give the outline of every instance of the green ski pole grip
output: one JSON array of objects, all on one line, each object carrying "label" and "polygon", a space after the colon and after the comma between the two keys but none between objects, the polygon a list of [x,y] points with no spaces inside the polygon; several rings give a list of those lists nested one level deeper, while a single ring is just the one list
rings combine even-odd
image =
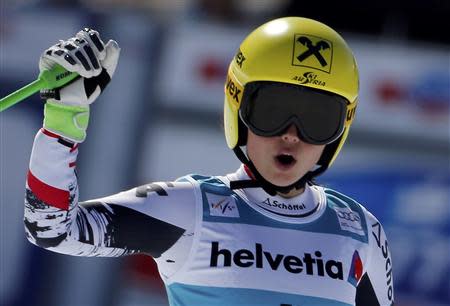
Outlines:
[{"label": "green ski pole grip", "polygon": [[52,89],[60,87],[80,76],[76,73],[68,71],[60,65],[55,65],[52,69],[43,71],[39,74],[38,79],[23,87],[16,91],[1,99],[0,100],[0,112],[1,112],[18,103],[22,101],[31,95],[43,89]]},{"label": "green ski pole grip", "polygon": [[68,71],[60,65],[55,65],[52,69],[43,71],[39,74],[38,79],[42,79],[46,84],[40,89],[52,89],[64,86],[66,84],[74,79],[79,76],[77,73]]}]

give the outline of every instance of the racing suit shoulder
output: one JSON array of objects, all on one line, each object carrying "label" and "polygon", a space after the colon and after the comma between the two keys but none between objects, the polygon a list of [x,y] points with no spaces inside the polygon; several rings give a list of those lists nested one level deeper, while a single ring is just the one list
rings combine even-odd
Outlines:
[{"label": "racing suit shoulder", "polygon": [[365,234],[367,238],[368,248],[368,254],[367,258],[364,262],[364,273],[359,281],[357,286],[356,303],[357,306],[389,306],[394,304],[394,294],[392,268],[392,261],[388,241],[383,228],[379,220],[361,204],[350,197],[334,190],[326,188],[324,190],[327,196],[327,205],[335,210],[341,229],[357,234]]},{"label": "racing suit shoulder", "polygon": [[358,284],[356,298],[356,305],[369,305],[367,306],[378,305],[389,306],[394,305],[394,288],[392,260],[388,239],[382,225],[378,219],[366,209],[364,207],[365,217],[370,230],[369,239],[369,260],[365,268],[365,273]]},{"label": "racing suit shoulder", "polygon": [[369,230],[366,219],[364,216],[364,210],[362,205],[350,197],[343,194],[332,189],[327,188],[323,188],[326,197],[327,207],[327,213],[332,215],[337,222],[336,230],[336,234],[345,235],[361,241],[368,244],[369,236]]},{"label": "racing suit shoulder", "polygon": [[[328,188],[323,188],[328,200],[331,200],[331,201],[334,205],[332,206],[337,206],[343,208],[347,208],[358,213],[363,214],[363,206],[354,199],[344,194],[332,189]],[[330,205],[330,201],[329,202]]]}]

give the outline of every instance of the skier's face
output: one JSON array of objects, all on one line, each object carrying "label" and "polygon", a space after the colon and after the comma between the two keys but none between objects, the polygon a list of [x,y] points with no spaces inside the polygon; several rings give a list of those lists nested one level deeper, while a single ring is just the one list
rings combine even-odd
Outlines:
[{"label": "skier's face", "polygon": [[313,145],[302,141],[299,137],[297,130],[293,124],[284,133],[279,136],[269,137],[264,137],[256,135],[248,129],[247,150],[247,154],[261,175],[267,180],[273,184],[279,186],[287,186],[294,183],[302,177],[315,166],[321,155],[324,149],[325,145]]}]

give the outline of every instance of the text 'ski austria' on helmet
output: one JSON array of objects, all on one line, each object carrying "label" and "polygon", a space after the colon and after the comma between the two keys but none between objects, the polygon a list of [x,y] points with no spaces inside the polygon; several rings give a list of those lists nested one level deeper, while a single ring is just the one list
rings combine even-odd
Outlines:
[{"label": "text 'ski austria' on helmet", "polygon": [[[345,104],[341,134],[326,145],[323,153],[317,164],[317,169],[305,175],[310,179],[326,170],[334,161],[345,141],[354,117],[357,103],[359,82],[357,65],[351,49],[340,35],[331,28],[324,24],[314,20],[298,17],[286,17],[273,20],[260,26],[245,38],[229,66],[227,79],[225,84],[224,123],[225,134],[228,147],[234,150],[236,154],[243,163],[251,166],[251,171],[258,172],[238,147],[246,145],[247,126],[243,123],[239,113],[251,84],[262,82],[282,83],[297,86],[341,98]],[[297,187],[304,183],[305,179],[298,183],[294,184],[284,191]],[[277,187],[265,181],[266,188],[269,185],[278,192]],[[259,174],[255,178],[264,180]]]}]

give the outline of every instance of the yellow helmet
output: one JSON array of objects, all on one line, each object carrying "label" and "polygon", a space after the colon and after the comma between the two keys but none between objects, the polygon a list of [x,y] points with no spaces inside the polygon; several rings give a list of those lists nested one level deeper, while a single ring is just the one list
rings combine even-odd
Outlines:
[{"label": "yellow helmet", "polygon": [[344,40],[336,31],[324,24],[314,20],[300,17],[286,17],[273,20],[262,25],[245,38],[229,66],[227,79],[225,85],[224,118],[224,127],[226,139],[229,148],[235,150],[239,146],[245,145],[247,128],[241,121],[239,113],[249,83],[263,81],[292,84],[318,91],[326,92],[344,98],[347,104],[344,129],[341,135],[335,140],[327,144],[318,164],[322,168],[320,172],[326,170],[336,158],[346,139],[355,114],[357,102],[359,82],[357,65],[351,50]]}]

